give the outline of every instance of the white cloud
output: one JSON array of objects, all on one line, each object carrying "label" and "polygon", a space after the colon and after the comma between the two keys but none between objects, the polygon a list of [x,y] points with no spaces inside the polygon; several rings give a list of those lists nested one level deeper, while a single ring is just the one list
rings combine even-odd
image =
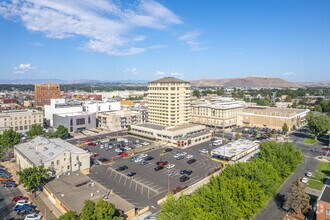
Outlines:
[{"label": "white cloud", "polygon": [[138,75],[139,73],[137,68],[135,67],[131,68],[127,68],[123,70],[123,73],[130,73],[134,75]]},{"label": "white cloud", "polygon": [[142,0],[135,3],[124,3],[120,1],[92,0],[58,0],[54,1],[48,0],[9,0],[0,3],[0,14],[6,18],[22,22],[25,27],[30,31],[43,33],[49,38],[55,38],[60,39],[80,36],[86,41],[81,48],[111,55],[130,55],[144,52],[149,49],[153,49],[154,46],[145,47],[133,46],[138,42],[145,41],[145,36],[137,35],[132,34],[136,28],[164,29],[172,25],[180,24],[183,22],[176,15],[163,5],[153,0]]},{"label": "white cloud", "polygon": [[23,74],[30,73],[34,72],[37,68],[34,66],[33,66],[29,63],[25,64],[21,64],[17,67],[14,68],[14,73],[17,74]]},{"label": "white cloud", "polygon": [[41,47],[39,46],[43,46],[43,44],[38,42],[34,42],[30,43],[31,45]]},{"label": "white cloud", "polygon": [[183,78],[183,74],[178,72],[168,72],[168,73],[166,72],[157,70],[155,74],[153,75],[157,76],[161,76],[165,77],[168,76],[166,77],[170,76],[174,77]]},{"label": "white cloud", "polygon": [[198,31],[194,31],[192,32],[188,32],[180,36],[179,37],[178,39],[183,42],[187,44],[190,47],[191,51],[195,51],[204,50],[208,48],[202,45],[204,44],[201,41],[200,43],[199,37],[200,37],[202,33]]},{"label": "white cloud", "polygon": [[290,72],[285,72],[280,75],[284,76],[288,76],[293,75],[296,73]]}]

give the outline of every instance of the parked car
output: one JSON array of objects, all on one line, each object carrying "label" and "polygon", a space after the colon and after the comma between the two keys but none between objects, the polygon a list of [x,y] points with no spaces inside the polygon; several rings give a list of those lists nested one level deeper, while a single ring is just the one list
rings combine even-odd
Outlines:
[{"label": "parked car", "polygon": [[10,178],[4,177],[0,177],[0,181],[3,181],[10,180]]},{"label": "parked car", "polygon": [[170,152],[174,150],[171,148],[167,148],[163,151],[168,152]]},{"label": "parked car", "polygon": [[117,169],[116,167],[116,171],[121,172],[119,171],[123,171],[129,168],[125,165],[121,166],[120,165]]},{"label": "parked car", "polygon": [[145,216],[144,220],[156,220],[156,216],[154,215],[150,215],[146,217]]},{"label": "parked car", "polygon": [[89,146],[95,146],[97,145],[93,142],[90,142],[86,144]]},{"label": "parked car", "polygon": [[7,188],[12,187],[17,187],[17,186],[16,182],[8,182],[4,184],[4,187],[9,187]]},{"label": "parked car", "polygon": [[171,169],[175,167],[175,164],[168,164],[167,167],[167,169]]},{"label": "parked car", "polygon": [[150,156],[148,156],[144,159],[150,161],[154,159],[154,157]]},{"label": "parked car", "polygon": [[167,174],[170,176],[174,176],[176,173],[176,171],[171,171]]},{"label": "parked car", "polygon": [[28,197],[20,196],[16,196],[12,198],[12,202],[16,202],[15,203],[21,200],[28,200]]},{"label": "parked car", "polygon": [[196,159],[191,159],[187,161],[188,164],[192,164],[196,162]]},{"label": "parked car", "polygon": [[5,183],[16,182],[13,180],[4,180],[0,182],[2,183],[0,184],[7,184]]},{"label": "parked car", "polygon": [[35,210],[35,207],[31,205],[22,205],[20,206],[15,206],[13,210],[14,211],[20,211],[31,210]]},{"label": "parked car", "polygon": [[142,160],[140,163],[140,165],[145,165],[149,163],[149,161],[147,160]]},{"label": "parked car", "polygon": [[154,170],[157,171],[161,170],[165,167],[163,166],[159,165],[155,167]]},{"label": "parked car", "polygon": [[191,175],[193,171],[191,170],[181,170],[180,173],[182,175]]},{"label": "parked car", "polygon": [[136,175],[136,172],[131,172],[127,173],[127,176],[132,177]]},{"label": "parked car", "polygon": [[312,177],[312,173],[311,172],[307,172],[305,175],[308,177]]},{"label": "parked car", "polygon": [[127,157],[128,155],[128,153],[127,152],[123,152],[119,155],[122,157]]},{"label": "parked car", "polygon": [[181,182],[185,182],[190,179],[187,175],[184,175],[180,177],[179,181]]},{"label": "parked car", "polygon": [[305,177],[301,179],[302,184],[303,183],[307,183],[309,179]]},{"label": "parked car", "polygon": [[201,149],[200,148],[199,153],[207,154],[209,151],[208,149]]},{"label": "parked car", "polygon": [[181,155],[179,156],[175,159],[180,160],[184,159],[184,156]]},{"label": "parked car", "polygon": [[26,215],[27,216],[23,219],[26,220],[41,220],[42,218],[42,216],[37,214],[30,214]]},{"label": "parked car", "polygon": [[193,157],[193,155],[187,155],[186,158],[189,159]]},{"label": "parked car", "polygon": [[157,160],[156,165],[165,166],[168,164],[168,161],[158,161]]},{"label": "parked car", "polygon": [[31,201],[25,200],[20,200],[16,202],[16,206],[29,205],[31,205]]},{"label": "parked car", "polygon": [[91,158],[95,158],[94,159],[100,156],[99,155],[98,153],[93,153],[91,156]]}]

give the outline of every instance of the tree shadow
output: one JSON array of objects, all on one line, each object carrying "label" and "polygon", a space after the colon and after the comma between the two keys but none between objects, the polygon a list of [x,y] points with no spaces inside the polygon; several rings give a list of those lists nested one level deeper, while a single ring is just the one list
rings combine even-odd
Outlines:
[{"label": "tree shadow", "polygon": [[279,209],[283,210],[282,209],[282,206],[285,201],[285,195],[283,194],[277,193],[274,198],[274,200]]},{"label": "tree shadow", "polygon": [[325,183],[328,179],[328,178],[330,175],[330,171],[326,170],[322,170],[323,175],[324,174],[322,178],[322,183]]}]

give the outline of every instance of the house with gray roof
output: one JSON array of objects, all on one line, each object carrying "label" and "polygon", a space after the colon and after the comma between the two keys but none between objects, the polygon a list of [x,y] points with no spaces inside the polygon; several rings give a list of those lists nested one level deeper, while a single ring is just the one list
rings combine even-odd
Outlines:
[{"label": "house with gray roof", "polygon": [[86,173],[89,171],[90,165],[90,156],[88,152],[59,138],[51,139],[46,138],[41,136],[37,136],[37,137],[28,142],[27,142],[14,146],[14,156],[18,165],[20,170],[31,167],[37,166],[37,167],[42,165],[46,168],[51,168],[52,174],[57,176],[67,172],[80,171]]}]

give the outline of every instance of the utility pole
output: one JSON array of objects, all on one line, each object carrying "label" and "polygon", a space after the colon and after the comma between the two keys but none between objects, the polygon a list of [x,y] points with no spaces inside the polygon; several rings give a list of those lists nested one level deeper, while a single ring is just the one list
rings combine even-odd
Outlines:
[{"label": "utility pole", "polygon": [[171,192],[170,185],[170,173],[169,168],[167,173],[168,179],[167,177],[168,181],[168,194],[172,193]]}]

